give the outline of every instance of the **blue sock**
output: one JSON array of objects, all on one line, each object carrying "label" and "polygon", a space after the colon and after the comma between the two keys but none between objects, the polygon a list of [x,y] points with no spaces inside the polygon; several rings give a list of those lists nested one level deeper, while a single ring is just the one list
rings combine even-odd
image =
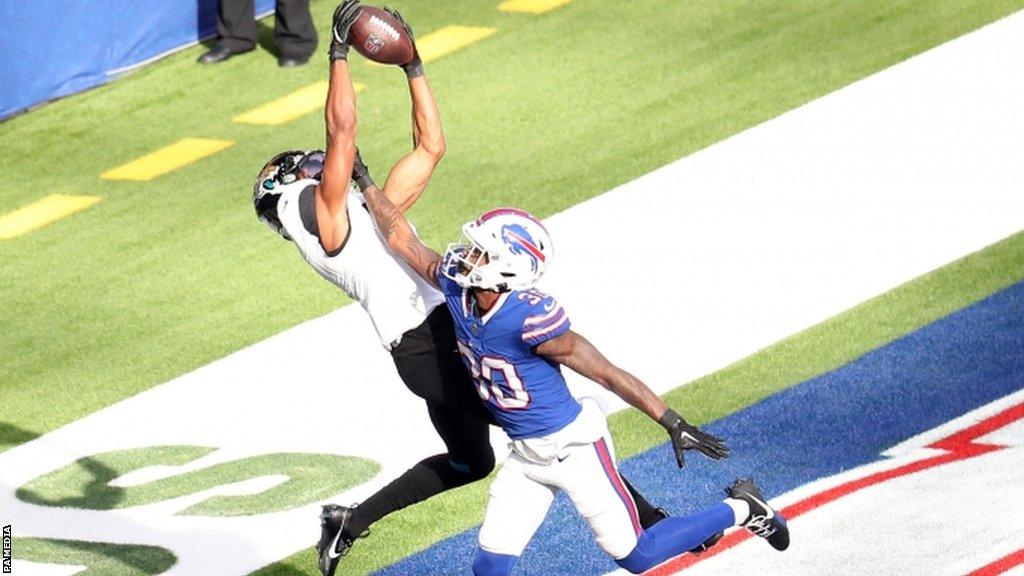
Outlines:
[{"label": "blue sock", "polygon": [[685,517],[672,517],[664,519],[642,533],[635,548],[626,557],[616,561],[620,566],[634,574],[639,574],[673,557],[695,548],[713,535],[734,525],[735,516],[732,509],[726,503],[720,503]]},{"label": "blue sock", "polygon": [[474,576],[506,576],[510,575],[514,566],[518,559],[518,556],[499,554],[486,551],[478,548],[478,550],[473,565],[473,572]]}]

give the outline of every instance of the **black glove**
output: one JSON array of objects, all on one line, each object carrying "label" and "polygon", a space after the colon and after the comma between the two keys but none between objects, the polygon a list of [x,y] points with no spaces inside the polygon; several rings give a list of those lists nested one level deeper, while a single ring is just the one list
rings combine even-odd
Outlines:
[{"label": "black glove", "polygon": [[668,432],[671,439],[677,462],[681,469],[684,465],[684,454],[686,450],[696,449],[711,458],[716,460],[728,457],[730,451],[722,439],[702,431],[688,423],[672,409],[668,409],[658,421]]},{"label": "black glove", "polygon": [[398,11],[388,7],[383,8],[402,24],[406,30],[408,34],[413,47],[414,54],[412,59],[407,63],[400,65],[410,79],[424,75],[422,62],[417,49],[413,32],[410,26]]},{"label": "black glove", "polygon": [[351,181],[355,181],[361,192],[365,192],[370,186],[376,186],[370,175],[368,168],[362,160],[358,147],[356,150],[351,177]]},{"label": "black glove", "polygon": [[336,8],[333,18],[332,31],[333,37],[328,54],[331,61],[340,60],[347,60],[349,45],[349,29],[361,13],[362,7],[359,0],[346,0]]}]

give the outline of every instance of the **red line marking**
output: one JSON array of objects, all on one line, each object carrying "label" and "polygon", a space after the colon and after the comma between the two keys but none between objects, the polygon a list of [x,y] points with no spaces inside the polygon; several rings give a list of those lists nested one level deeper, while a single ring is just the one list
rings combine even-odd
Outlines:
[{"label": "red line marking", "polygon": [[[790,520],[859,490],[897,478],[958,461],[975,457],[1005,448],[1004,446],[973,443],[979,438],[1024,418],[1024,402],[1004,410],[999,413],[929,445],[929,448],[947,450],[946,454],[935,456],[849,481],[795,503],[780,511],[786,519]],[[697,563],[734,547],[753,536],[744,529],[729,534],[710,550],[700,555],[685,554],[675,558],[645,573],[645,576],[669,576]],[[998,574],[1024,562],[1024,549],[990,566],[1001,567],[1003,561],[1016,561],[1013,565],[1008,565],[999,572],[978,572],[973,574],[988,576]]]},{"label": "red line marking", "polygon": [[1024,564],[1024,548],[1006,556],[992,563],[970,573],[966,576],[996,576],[1016,567]]}]

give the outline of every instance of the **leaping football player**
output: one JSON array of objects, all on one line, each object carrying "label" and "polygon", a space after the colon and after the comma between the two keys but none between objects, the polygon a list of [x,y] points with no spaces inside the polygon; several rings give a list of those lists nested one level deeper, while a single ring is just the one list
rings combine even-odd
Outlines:
[{"label": "leaping football player", "polygon": [[407,221],[386,194],[371,185],[363,190],[367,205],[390,248],[402,257],[423,279],[443,292],[448,310],[453,319],[459,349],[482,400],[511,439],[511,452],[492,484],[472,573],[478,576],[508,575],[542,521],[557,493],[564,490],[590,526],[599,545],[624,569],[637,574],[698,546],[733,526],[743,526],[779,550],[788,548],[789,534],[785,519],[768,505],[751,479],[738,480],[725,490],[728,497],[722,502],[685,517],[669,517],[645,529],[616,467],[613,445],[604,415],[594,401],[579,401],[570,394],[559,368],[563,365],[600,384],[662,425],[668,432],[680,468],[686,451],[694,449],[716,460],[729,455],[722,440],[687,423],[636,377],[609,362],[590,341],[571,329],[568,314],[555,299],[533,288],[551,261],[552,243],[544,226],[527,212],[508,208],[492,210],[463,226],[464,243],[449,245],[444,258],[421,242]]},{"label": "leaping football player", "polygon": [[[275,155],[260,171],[253,188],[253,203],[259,220],[294,245],[302,256],[320,275],[359,302],[368,313],[383,346],[389,350],[401,379],[413,393],[424,399],[431,422],[448,451],[426,458],[356,507],[325,505],[321,517],[321,536],[317,548],[319,570],[326,576],[333,575],[340,560],[370,525],[386,515],[444,491],[484,478],[493,470],[495,459],[490,445],[488,427],[494,419],[479,400],[458,351],[452,320],[443,306],[444,296],[430,283],[424,281],[386,246],[369,215],[357,183],[370,181],[356,149],[356,108],[347,60],[349,30],[361,12],[358,0],[347,0],[334,13],[328,95],[325,110],[327,141],[326,152],[294,150]],[[412,99],[414,148],[394,166],[384,186],[390,207],[401,213],[409,208],[419,199],[446,148],[436,101],[417,56],[404,66]],[[626,484],[640,508],[641,522],[647,526],[664,516]],[[392,14],[404,24],[400,14]]]}]

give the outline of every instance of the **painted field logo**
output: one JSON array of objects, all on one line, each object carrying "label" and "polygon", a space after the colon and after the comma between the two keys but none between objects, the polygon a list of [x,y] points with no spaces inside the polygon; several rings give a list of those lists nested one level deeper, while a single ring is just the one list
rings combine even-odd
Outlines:
[{"label": "painted field logo", "polygon": [[12,525],[5,525],[3,529],[3,573],[7,574],[12,573]]},{"label": "painted field logo", "polygon": [[158,466],[183,466],[215,452],[215,448],[179,445],[138,448],[107,452],[83,458],[29,481],[15,492],[20,501],[42,506],[91,510],[116,510],[152,504],[198,493],[226,485],[263,477],[277,477],[279,482],[254,494],[234,495],[211,495],[180,510],[176,514],[188,516],[229,517],[249,516],[279,512],[319,501],[367,481],[379,471],[381,465],[366,459],[329,454],[301,453],[260,454],[223,462],[191,471],[122,486],[117,480],[127,474]]},{"label": "painted field logo", "polygon": [[[368,458],[316,452],[284,452],[258,453],[179,443],[103,451],[49,467],[11,492],[0,477],[0,507],[6,520],[10,508],[21,531],[35,534],[31,537],[18,536],[18,561],[67,566],[86,566],[84,573],[95,576],[143,576],[161,574],[173,568],[180,574],[249,574],[267,562],[252,550],[260,550],[281,558],[305,546],[318,528],[316,504],[374,479],[382,465]],[[13,561],[11,526],[4,531],[5,573]],[[47,533],[50,526],[77,527],[77,532]],[[203,568],[216,556],[216,570],[210,571]],[[46,521],[22,522],[18,520],[45,517]]]}]

